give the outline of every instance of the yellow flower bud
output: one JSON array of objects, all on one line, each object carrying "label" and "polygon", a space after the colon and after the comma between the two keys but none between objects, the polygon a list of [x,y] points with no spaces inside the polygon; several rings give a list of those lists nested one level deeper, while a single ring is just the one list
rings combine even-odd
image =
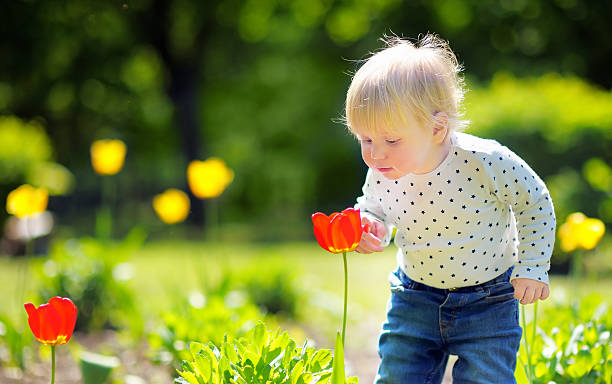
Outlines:
[{"label": "yellow flower bud", "polygon": [[584,220],[581,226],[581,230],[582,234],[580,240],[580,246],[585,249],[589,250],[594,248],[602,238],[605,231],[605,227],[604,223],[600,220],[596,218],[588,218]]},{"label": "yellow flower bud", "polygon": [[564,224],[559,227],[558,234],[560,241],[560,248],[565,252],[571,252],[577,248],[581,248],[587,250],[593,249],[601,239],[605,231],[605,226],[601,220],[594,218],[588,218],[580,212],[576,212],[569,215]]},{"label": "yellow flower bud", "polygon": [[175,224],[184,221],[188,215],[190,210],[190,200],[186,193],[177,189],[168,189],[161,194],[156,195],[153,200],[153,208],[161,220],[168,224]]},{"label": "yellow flower bud", "polygon": [[234,172],[220,159],[216,158],[210,158],[205,161],[200,161],[196,160],[191,162],[188,167],[187,172],[188,183],[193,194],[200,199],[218,197],[233,180],[234,176]]},{"label": "yellow flower bud", "polygon": [[7,197],[6,206],[7,212],[19,218],[21,218],[43,212],[46,210],[48,201],[48,191],[44,188],[35,188],[30,185],[25,184],[10,192]]},{"label": "yellow flower bud", "polygon": [[119,172],[122,168],[124,163],[126,152],[126,146],[124,142],[120,140],[97,140],[92,143],[90,150],[92,166],[96,173],[103,175],[113,175]]},{"label": "yellow flower bud", "polygon": [[577,237],[575,235],[575,231],[573,231],[570,223],[566,222],[560,226],[558,231],[558,235],[560,239],[560,247],[562,251],[566,252],[570,252],[576,249],[578,245]]}]

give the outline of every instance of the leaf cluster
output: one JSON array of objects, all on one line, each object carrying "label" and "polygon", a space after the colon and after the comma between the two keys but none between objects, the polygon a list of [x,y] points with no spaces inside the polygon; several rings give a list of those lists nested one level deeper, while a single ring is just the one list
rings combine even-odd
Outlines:
[{"label": "leaf cluster", "polygon": [[145,235],[140,229],[135,229],[122,240],[113,244],[107,243],[91,238],[70,239],[55,242],[51,247],[48,260],[37,268],[38,276],[40,280],[39,295],[43,301],[55,296],[70,297],[77,307],[78,312],[76,329],[88,331],[141,323],[140,317],[134,312],[134,296],[125,281],[129,278],[129,265],[126,258],[144,243]]},{"label": "leaf cluster", "polygon": [[189,358],[191,354],[188,345],[193,340],[199,340],[206,343],[210,342],[218,345],[223,342],[223,334],[238,337],[243,335],[254,325],[255,321],[263,319],[263,315],[254,304],[245,299],[238,292],[234,292],[225,297],[213,296],[205,298],[206,304],[202,307],[197,307],[190,303],[177,307],[173,310],[161,313],[161,322],[148,336],[148,340],[151,347],[153,360],[161,363],[168,364],[175,368],[180,366],[181,361]]},{"label": "leaf cluster", "polygon": [[[544,319],[539,320],[535,340],[530,343],[530,348],[534,348],[532,361],[535,376],[534,383],[539,384],[553,383],[562,384],[578,383],[585,384],[609,384],[612,380],[612,346],[610,336],[612,329],[612,317],[605,302],[598,295],[591,295],[584,298],[582,302],[571,305],[559,305],[545,309]],[[524,348],[522,346],[519,352],[519,361],[526,361]],[[519,383],[527,383],[526,378],[522,382],[520,374],[517,378]]]},{"label": "leaf cluster", "polygon": [[[206,384],[210,383],[263,384],[281,384],[332,383],[332,372],[333,360],[332,351],[325,349],[317,349],[308,346],[306,341],[302,346],[298,346],[295,341],[290,338],[287,333],[267,331],[264,323],[260,322],[242,338],[234,339],[226,336],[223,342],[218,346],[211,343],[205,345],[195,342],[190,343],[192,360],[183,362],[180,377],[175,380],[175,384]],[[357,377],[348,378],[345,383],[358,383]]]}]

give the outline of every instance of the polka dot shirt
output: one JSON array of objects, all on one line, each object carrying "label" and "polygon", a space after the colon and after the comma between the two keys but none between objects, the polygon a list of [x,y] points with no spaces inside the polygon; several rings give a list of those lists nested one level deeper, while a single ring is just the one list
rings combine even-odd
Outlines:
[{"label": "polka dot shirt", "polygon": [[453,133],[450,153],[436,169],[426,174],[409,174],[397,180],[390,180],[371,168],[367,174],[362,196],[357,199],[356,207],[365,215],[383,222],[387,227],[387,235],[383,243],[388,244],[392,227],[397,228],[395,243],[398,248],[397,260],[400,267],[411,279],[434,287],[446,289],[475,285],[485,282],[505,272],[510,266],[514,266],[512,278],[527,278],[548,283],[548,275],[556,228],[553,206],[549,193],[543,182],[527,164],[509,149],[492,140],[483,139],[464,133]]}]

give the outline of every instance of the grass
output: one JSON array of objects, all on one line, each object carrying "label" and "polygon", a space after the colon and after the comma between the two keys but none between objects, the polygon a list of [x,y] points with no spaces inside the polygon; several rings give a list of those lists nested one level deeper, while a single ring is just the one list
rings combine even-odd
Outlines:
[{"label": "grass", "polygon": [[[320,348],[333,348],[334,334],[341,329],[343,282],[342,256],[323,251],[315,242],[303,243],[238,244],[177,241],[156,241],[147,243],[129,258],[133,278],[129,282],[134,293],[138,311],[148,320],[157,320],[156,316],[164,310],[172,310],[177,301],[185,298],[192,292],[207,286],[215,287],[228,269],[263,273],[280,265],[284,269],[290,268],[297,284],[306,292],[307,296],[300,296],[300,323],[297,329],[290,323],[284,323],[283,327],[298,341],[307,335],[310,340],[314,339]],[[392,245],[382,253],[364,255],[356,253],[349,254],[348,262],[349,278],[349,298],[346,356],[352,366],[350,371],[365,381],[371,381],[378,361],[376,349],[378,332],[385,317],[385,308],[389,293],[387,279],[389,272],[395,268],[395,249]],[[585,295],[595,291],[612,305],[612,278],[600,279],[586,278],[578,286],[569,277],[553,275],[551,279],[551,298],[538,306],[539,313],[558,302],[565,304],[581,299]],[[18,271],[33,271],[32,265],[24,269],[24,258],[0,257],[0,313],[16,316],[20,319],[17,323],[27,327],[23,305],[15,296]],[[25,300],[40,304],[34,296],[38,282],[27,272],[27,293]],[[43,264],[46,258],[41,256],[31,259],[29,264]],[[525,307],[528,318],[532,317],[533,305]]]},{"label": "grass", "polygon": [[[340,326],[342,308],[343,276],[341,255],[334,255],[324,251],[314,242],[308,243],[241,244],[174,241],[159,241],[146,244],[131,257],[133,278],[130,283],[143,312],[152,315],[163,309],[169,309],[177,296],[185,297],[192,291],[217,284],[225,269],[265,269],[280,264],[294,268],[297,281],[312,296],[308,298],[309,305],[301,305],[307,313],[303,314],[302,318],[326,337],[331,337]],[[390,247],[382,253],[365,255],[356,253],[349,254],[349,326],[348,335],[360,328],[360,324],[369,327],[379,327],[385,316],[385,308],[388,295],[387,275],[395,266],[395,247]],[[551,280],[551,301],[570,301],[591,292],[597,292],[604,298],[612,298],[612,279],[598,280],[586,279],[577,288],[568,277],[552,275]],[[13,313],[24,310],[15,300],[16,278],[25,261],[19,258],[0,257],[0,311]],[[36,281],[26,278],[27,300],[35,300]],[[33,258],[34,263],[44,263],[44,257]]]}]

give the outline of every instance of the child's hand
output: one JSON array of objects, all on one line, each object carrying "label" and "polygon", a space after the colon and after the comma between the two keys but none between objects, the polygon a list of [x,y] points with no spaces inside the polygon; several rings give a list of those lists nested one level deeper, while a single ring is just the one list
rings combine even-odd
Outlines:
[{"label": "child's hand", "polygon": [[533,303],[537,300],[543,300],[549,297],[549,289],[548,285],[542,282],[531,279],[523,278],[517,278],[510,281],[513,286],[515,291],[514,298],[520,300],[520,304],[529,304]]},{"label": "child's hand", "polygon": [[381,245],[381,241],[385,236],[387,231],[385,225],[380,222],[376,220],[370,220],[363,216],[361,220],[363,226],[368,229],[363,232],[360,242],[356,249],[357,252],[362,253],[370,253],[383,251],[384,248]]}]

